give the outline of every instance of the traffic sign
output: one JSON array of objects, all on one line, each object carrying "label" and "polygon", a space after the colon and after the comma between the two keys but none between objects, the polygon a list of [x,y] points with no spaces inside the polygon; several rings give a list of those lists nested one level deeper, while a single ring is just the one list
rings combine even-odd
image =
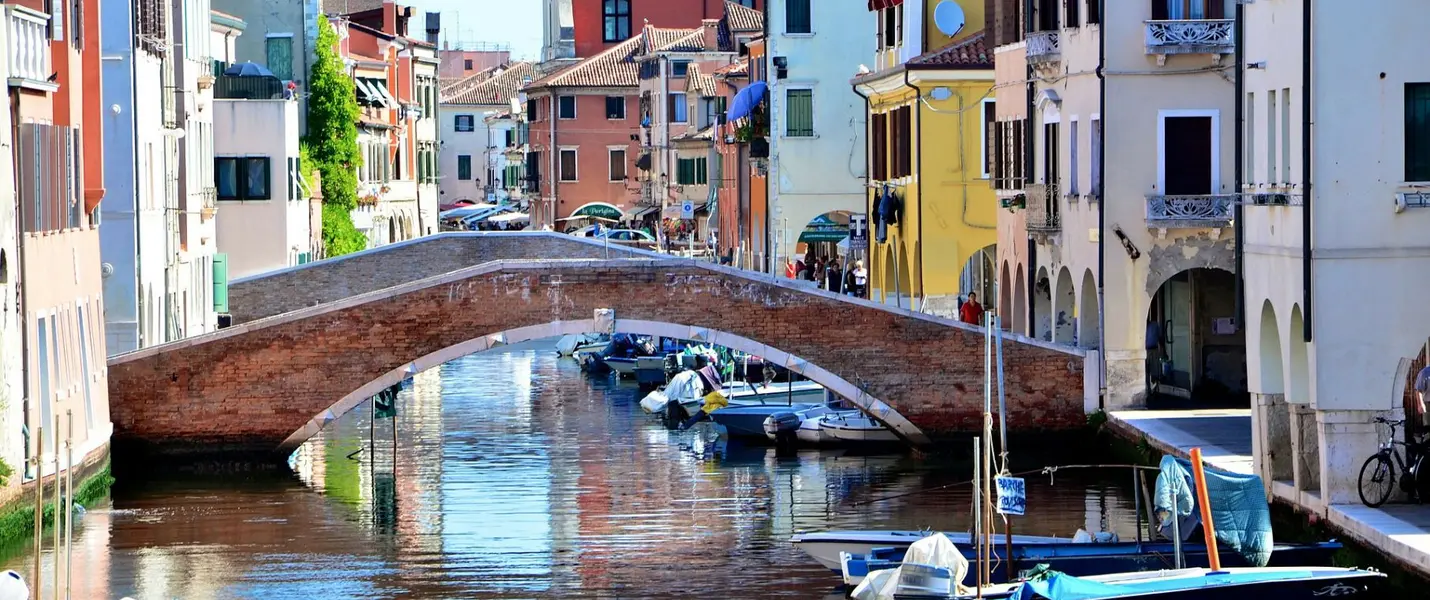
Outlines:
[{"label": "traffic sign", "polygon": [[869,233],[868,226],[867,215],[861,214],[855,214],[850,216],[849,232],[849,246],[850,250],[858,250],[860,251],[868,249],[868,237]]},{"label": "traffic sign", "polygon": [[681,209],[681,219],[694,219],[694,205],[693,200],[682,200]]}]

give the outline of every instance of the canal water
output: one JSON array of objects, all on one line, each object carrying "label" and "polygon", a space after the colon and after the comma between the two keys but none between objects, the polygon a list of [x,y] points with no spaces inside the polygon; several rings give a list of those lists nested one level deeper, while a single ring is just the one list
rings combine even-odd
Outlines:
[{"label": "canal water", "polygon": [[[573,360],[559,359],[546,341],[475,354],[419,375],[399,399],[397,419],[370,420],[367,405],[344,417],[294,455],[291,474],[205,476],[158,473],[119,482],[110,501],[78,519],[72,549],[71,598],[199,599],[214,598],[506,598],[842,597],[837,578],[787,542],[792,533],[834,528],[966,530],[970,520],[970,462],[894,455],[864,456],[838,451],[806,451],[784,457],[765,447],[713,446],[695,432],[668,432],[640,410],[635,386],[585,378]],[[1069,471],[1052,482],[1043,475],[1028,475],[1030,516],[1015,521],[1019,533],[1071,536],[1079,527],[1135,535],[1135,512],[1128,472]],[[30,578],[35,553],[28,549],[3,563]],[[1063,464],[1072,454],[1054,449],[1027,464]],[[40,559],[47,583],[54,558],[48,543]]]}]

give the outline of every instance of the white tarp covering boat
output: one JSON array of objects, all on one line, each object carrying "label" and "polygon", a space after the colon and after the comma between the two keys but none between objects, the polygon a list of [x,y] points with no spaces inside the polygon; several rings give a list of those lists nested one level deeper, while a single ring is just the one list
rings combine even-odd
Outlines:
[{"label": "white tarp covering boat", "polygon": [[675,375],[662,390],[653,391],[640,402],[642,409],[649,413],[660,414],[664,412],[671,398],[701,398],[704,394],[704,385],[696,371],[684,371]]},{"label": "white tarp covering boat", "polygon": [[952,596],[968,572],[968,561],[948,537],[939,532],[921,539],[910,546],[901,566],[897,568],[872,572],[854,590],[850,596],[856,600],[893,600],[896,594],[934,595],[939,597]]}]

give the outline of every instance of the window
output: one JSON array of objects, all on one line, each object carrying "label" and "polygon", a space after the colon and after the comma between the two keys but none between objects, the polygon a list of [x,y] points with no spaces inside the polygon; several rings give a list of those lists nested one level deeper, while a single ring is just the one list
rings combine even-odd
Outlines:
[{"label": "window", "polygon": [[460,132],[474,132],[474,116],[470,114],[460,114],[454,116],[455,122],[455,131]]},{"label": "window", "polygon": [[473,59],[464,59],[464,69],[469,71],[473,69]]},{"label": "window", "polygon": [[620,182],[626,180],[626,169],[627,165],[626,152],[624,149],[609,149],[609,181],[614,182]]},{"label": "window", "polygon": [[1276,115],[1277,107],[1276,90],[1269,90],[1267,101],[1267,131],[1266,135],[1267,141],[1267,183],[1275,183],[1277,179],[1276,140],[1276,126],[1277,122]]},{"label": "window", "polygon": [[688,107],[685,93],[671,93],[669,96],[669,109],[670,121],[674,123],[686,123],[688,120]]},{"label": "window", "polygon": [[622,120],[626,118],[626,98],[622,96],[611,96],[606,98],[606,118],[612,120]]},{"label": "window", "polygon": [[912,109],[907,105],[891,112],[891,132],[892,144],[890,177],[895,179],[910,176],[912,172]]},{"label": "window", "polygon": [[806,89],[788,89],[786,97],[786,137],[812,137],[814,133],[814,122],[812,90]]},{"label": "window", "polygon": [[1098,24],[1100,21],[1100,0],[1087,0],[1087,9],[1086,22],[1089,24]]},{"label": "window", "polygon": [[215,174],[218,200],[265,200],[271,198],[271,188],[270,158],[266,157],[217,157],[215,161]]},{"label": "window", "polygon": [[873,115],[868,136],[870,140],[871,168],[870,177],[876,181],[883,181],[888,179],[888,158],[887,151],[888,117],[887,112]]},{"label": "window", "polygon": [[1405,96],[1405,181],[1410,182],[1423,182],[1430,181],[1430,83],[1406,83],[1404,92]]},{"label": "window", "polygon": [[577,150],[573,148],[562,148],[559,155],[560,180],[564,182],[573,182],[578,180],[578,169]]},{"label": "window", "polygon": [[1283,182],[1289,184],[1292,178],[1291,169],[1291,88],[1283,88],[1281,95],[1282,106],[1281,111],[1281,150],[1282,166],[1281,173]]},{"label": "window", "polygon": [[899,4],[879,11],[879,23],[877,49],[886,50],[902,46],[903,38],[903,6]]},{"label": "window", "polygon": [[526,121],[529,122],[534,122],[539,120],[538,116],[537,101],[536,99],[528,99],[526,103],[525,113]]},{"label": "window", "polygon": [[786,0],[785,5],[785,34],[808,34],[812,32],[811,23],[811,0]]},{"label": "window", "polygon": [[677,183],[680,185],[707,185],[707,158],[703,158],[678,159],[677,164]]},{"label": "window", "polygon": [[1079,150],[1078,145],[1079,135],[1079,122],[1071,119],[1069,132],[1070,158],[1069,184],[1067,194],[1074,196],[1079,195]]},{"label": "window", "polygon": [[458,179],[462,181],[469,181],[473,179],[472,170],[472,159],[471,155],[458,155],[457,160]]},{"label": "window", "polygon": [[1024,187],[1023,174],[1025,166],[1025,135],[1026,119],[1000,122],[996,126],[997,137],[994,148],[995,160],[993,176],[995,189],[1019,191]]},{"label": "window", "polygon": [[755,0],[732,0],[737,4],[747,7],[751,8],[755,8]]},{"label": "window", "polygon": [[1248,183],[1254,183],[1258,180],[1256,174],[1255,163],[1256,147],[1255,143],[1256,123],[1256,108],[1254,92],[1247,92],[1245,108],[1245,130],[1243,134],[1245,142],[1244,159],[1245,178]]},{"label": "window", "polygon": [[990,178],[995,160],[994,144],[996,143],[996,101],[991,98],[982,101],[982,128],[983,134],[982,147],[983,165],[982,179]]},{"label": "window", "polygon": [[631,37],[631,19],[630,0],[603,0],[603,41],[607,43],[621,42]]},{"label": "window", "polygon": [[560,96],[558,100],[558,118],[564,120],[571,120],[576,118],[576,98],[573,96]]},{"label": "window", "polygon": [[1152,0],[1152,20],[1186,20],[1225,19],[1225,3],[1221,0]]},{"label": "window", "polygon": [[1102,145],[1103,141],[1102,122],[1099,118],[1093,118],[1091,122],[1091,184],[1090,194],[1095,198],[1101,199],[1102,195],[1101,171],[1102,167]]},{"label": "window", "polygon": [[1065,21],[1068,27],[1078,27],[1081,23],[1079,16],[1079,12],[1080,6],[1083,0],[1065,0],[1064,3],[1066,17]]},{"label": "window", "polygon": [[683,78],[687,76],[691,61],[687,60],[676,60],[671,62],[671,77],[676,78]]},{"label": "window", "polygon": [[284,35],[280,37],[267,37],[265,51],[267,68],[280,80],[293,80],[293,61],[292,48],[293,40],[291,36]]}]

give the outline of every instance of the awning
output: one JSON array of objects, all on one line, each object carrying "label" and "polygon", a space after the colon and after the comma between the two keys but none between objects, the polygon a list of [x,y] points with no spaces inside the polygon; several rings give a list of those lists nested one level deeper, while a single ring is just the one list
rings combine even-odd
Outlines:
[{"label": "awning", "polygon": [[527,213],[515,212],[513,213],[507,213],[491,217],[486,221],[494,223],[516,221],[528,220],[529,216]]},{"label": "awning", "polygon": [[660,206],[647,206],[637,210],[630,215],[630,219],[640,219],[645,216],[660,210]]},{"label": "awning", "polygon": [[570,217],[575,218],[582,217],[620,221],[624,216],[624,212],[619,208],[611,204],[600,202],[593,202],[584,205],[578,208],[571,213]]},{"label": "awning", "polygon": [[762,81],[756,81],[738,92],[731,102],[727,115],[727,120],[733,121],[749,116],[765,97],[767,90],[767,84]]},{"label": "awning", "polygon": [[385,100],[389,108],[396,109],[400,109],[401,104],[390,92],[385,82],[379,81],[374,81],[369,84],[376,88],[376,89]]},{"label": "awning", "polygon": [[355,87],[365,98],[368,102],[376,102],[381,100],[381,95],[373,89],[362,79],[354,79]]},{"label": "awning", "polygon": [[873,11],[880,10],[894,6],[901,5],[904,0],[868,0],[868,10]]},{"label": "awning", "polygon": [[798,237],[798,243],[838,242],[848,237],[848,223],[842,223],[826,214],[815,217]]},{"label": "awning", "polygon": [[445,211],[439,213],[439,218],[460,218],[498,207],[496,204],[481,203],[477,203]]}]

